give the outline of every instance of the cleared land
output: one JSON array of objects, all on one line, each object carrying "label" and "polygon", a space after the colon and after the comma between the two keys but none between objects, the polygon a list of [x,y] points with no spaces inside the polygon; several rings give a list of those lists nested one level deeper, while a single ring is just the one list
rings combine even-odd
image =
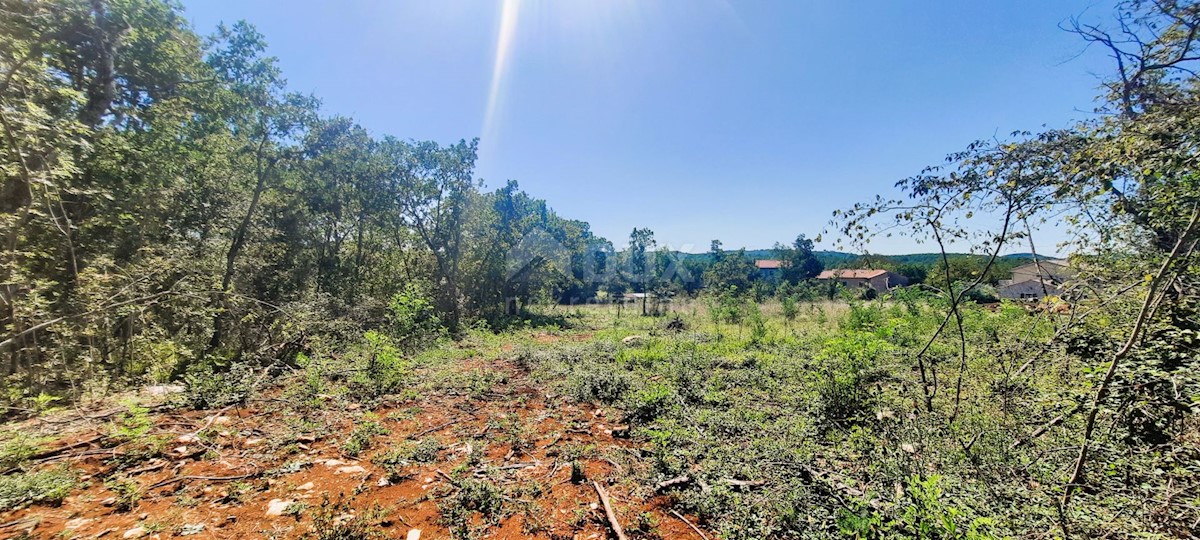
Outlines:
[{"label": "cleared land", "polygon": [[[13,471],[0,487],[0,533],[84,538],[198,534],[208,537],[338,538],[403,537],[412,529],[423,530],[421,538],[600,538],[614,533],[596,486],[608,493],[616,520],[630,538],[745,538],[891,534],[942,537],[990,537],[1053,530],[1056,486],[1070,461],[1073,426],[1052,422],[1075,397],[1065,380],[1080,378],[1079,369],[1051,354],[1024,367],[1028,353],[1053,335],[1056,315],[1033,313],[1014,305],[965,311],[972,353],[962,365],[956,335],[933,343],[926,360],[938,379],[933,412],[924,411],[914,358],[942,316],[925,302],[802,303],[791,321],[775,305],[676,303],[666,317],[641,317],[627,306],[619,318],[613,305],[548,309],[533,326],[497,333],[481,330],[409,355],[377,339],[314,348],[295,365],[217,374],[176,394],[110,400],[90,410],[57,410],[4,428],[3,466]],[[1164,513],[1118,512],[1141,496],[1135,486],[1097,501],[1082,493],[1077,521],[1096,528],[1115,519],[1177,519]]]}]

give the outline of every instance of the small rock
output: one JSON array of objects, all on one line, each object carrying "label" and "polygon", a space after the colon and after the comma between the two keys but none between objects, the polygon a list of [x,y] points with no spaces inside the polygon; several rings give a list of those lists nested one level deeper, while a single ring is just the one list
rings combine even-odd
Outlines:
[{"label": "small rock", "polygon": [[244,441],[244,446],[249,447],[257,446],[263,444],[265,441],[265,439],[259,438],[251,438],[253,439],[248,439]]},{"label": "small rock", "polygon": [[420,540],[422,530],[418,529],[410,529],[406,536],[406,540]]},{"label": "small rock", "polygon": [[631,335],[622,339],[622,344],[627,345],[637,345],[641,343],[644,339],[641,335]]},{"label": "small rock", "polygon": [[188,454],[189,450],[189,446],[180,446],[173,449],[172,453],[179,455],[184,455]]},{"label": "small rock", "polygon": [[296,487],[296,490],[300,490],[307,491],[313,490],[315,486],[313,482],[308,482],[304,484]]},{"label": "small rock", "polygon": [[105,536],[115,531],[115,529],[109,528],[104,530],[103,530],[96,534],[94,538],[100,538]]},{"label": "small rock", "polygon": [[133,539],[140,538],[148,534],[149,531],[145,528],[141,526],[137,526],[124,532],[122,537],[128,539]]},{"label": "small rock", "polygon": [[335,459],[331,459],[324,461],[324,465],[328,467],[336,467],[344,464],[345,462]]},{"label": "small rock", "polygon": [[268,504],[266,515],[268,517],[273,517],[282,516],[284,512],[294,501],[290,500],[272,499]]},{"label": "small rock", "polygon": [[424,483],[428,484],[433,482],[433,478],[431,477],[427,477],[425,478],[424,479]]},{"label": "small rock", "polygon": [[186,524],[182,526],[179,532],[180,536],[196,535],[204,531],[205,525],[202,523],[198,523],[196,524]]},{"label": "small rock", "polygon": [[385,477],[381,477],[377,483],[376,482],[377,487],[385,487],[391,485],[390,481]]},{"label": "small rock", "polygon": [[335,470],[336,474],[358,474],[367,472],[362,466],[356,465],[346,466],[340,467]]},{"label": "small rock", "polygon": [[95,520],[91,518],[84,518],[80,517],[80,518],[71,519],[64,524],[64,529],[69,530],[74,530],[80,528]]},{"label": "small rock", "polygon": [[101,501],[101,505],[107,507],[111,507],[115,505],[118,500],[114,497],[110,497]]},{"label": "small rock", "polygon": [[186,434],[179,436],[176,440],[177,442],[183,444],[189,444],[198,440],[198,436],[194,434]]},{"label": "small rock", "polygon": [[917,452],[917,448],[914,444],[910,443],[904,443],[900,445],[902,450],[908,453],[913,454]]},{"label": "small rock", "polygon": [[139,520],[145,521],[145,520],[149,519],[150,515],[147,513],[143,513],[139,516]]},{"label": "small rock", "polygon": [[204,419],[204,423],[209,426],[230,424],[231,418],[227,416],[221,415],[223,416],[209,416]]},{"label": "small rock", "polygon": [[594,502],[592,502],[591,504],[590,502],[589,508],[592,510],[597,510],[599,507],[598,503]]}]

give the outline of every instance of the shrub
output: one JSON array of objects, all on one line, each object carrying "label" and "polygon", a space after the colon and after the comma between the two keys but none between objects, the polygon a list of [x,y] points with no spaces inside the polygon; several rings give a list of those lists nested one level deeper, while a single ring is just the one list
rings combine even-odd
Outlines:
[{"label": "shrub", "polygon": [[483,519],[485,525],[499,518],[503,510],[503,494],[497,486],[485,480],[464,479],[457,482],[457,491],[453,496],[443,499],[438,503],[442,523],[448,527],[455,538],[472,538],[476,536],[472,530],[472,514],[478,512]]},{"label": "shrub", "polygon": [[389,320],[391,333],[406,350],[416,350],[437,341],[445,332],[442,323],[432,302],[415,284],[409,283],[402,292],[394,294],[389,303]]},{"label": "shrub", "polygon": [[321,505],[314,511],[311,531],[308,537],[318,540],[369,540],[387,538],[382,531],[368,523],[366,515],[355,515],[348,519],[341,518],[352,510],[350,505],[342,500],[332,503],[326,494]]},{"label": "shrub", "polygon": [[822,364],[816,383],[818,395],[817,408],[822,419],[828,421],[855,420],[871,409],[873,397],[869,386],[881,375],[881,370],[874,365],[885,349],[887,342],[870,333],[849,331],[846,335],[826,341],[816,359]]},{"label": "shrub", "polygon": [[108,479],[105,483],[106,487],[116,495],[114,509],[119,512],[127,512],[133,510],[136,506],[142,495],[140,484],[136,481],[132,479],[124,477]]},{"label": "shrub", "polygon": [[370,397],[376,397],[400,391],[405,386],[411,373],[411,362],[406,359],[401,351],[388,336],[374,331],[366,331],[363,336],[365,343],[356,353],[360,366],[356,375],[350,382],[353,388]]},{"label": "shrub", "polygon": [[571,372],[566,381],[568,394],[578,401],[597,401],[609,404],[614,403],[622,399],[632,385],[632,378],[628,373],[621,371],[610,365],[593,363],[586,366],[580,366]]},{"label": "shrub", "polygon": [[0,511],[5,511],[36,503],[58,504],[66,497],[75,486],[77,477],[65,468],[58,468],[45,471],[13,474],[0,477]]},{"label": "shrub", "polygon": [[653,383],[638,391],[632,398],[628,406],[627,420],[631,422],[647,423],[671,411],[679,399],[670,386],[660,383]]},{"label": "shrub", "polygon": [[243,403],[253,390],[255,375],[252,367],[245,363],[234,363],[227,372],[218,372],[212,363],[202,363],[190,366],[183,379],[186,389],[182,396],[186,406],[196,409],[213,409]]},{"label": "shrub", "polygon": [[387,434],[389,431],[377,422],[367,420],[360,423],[358,427],[354,429],[348,438],[343,443],[341,449],[347,455],[353,457],[357,456],[370,447],[374,436]]}]

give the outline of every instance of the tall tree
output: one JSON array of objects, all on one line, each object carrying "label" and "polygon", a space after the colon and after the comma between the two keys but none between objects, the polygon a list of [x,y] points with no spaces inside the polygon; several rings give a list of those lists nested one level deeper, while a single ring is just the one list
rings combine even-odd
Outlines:
[{"label": "tall tree", "polygon": [[642,293],[642,316],[648,315],[647,306],[647,297],[653,284],[653,274],[654,266],[648,261],[648,252],[653,249],[656,244],[653,231],[647,228],[634,228],[630,236],[629,252],[630,268],[633,276],[631,280],[634,284],[636,291]]},{"label": "tall tree", "polygon": [[802,281],[816,277],[824,269],[824,265],[814,254],[814,243],[801,234],[796,237],[790,246],[778,244],[774,247],[775,256],[783,263],[779,271],[782,279],[787,282],[794,285]]}]

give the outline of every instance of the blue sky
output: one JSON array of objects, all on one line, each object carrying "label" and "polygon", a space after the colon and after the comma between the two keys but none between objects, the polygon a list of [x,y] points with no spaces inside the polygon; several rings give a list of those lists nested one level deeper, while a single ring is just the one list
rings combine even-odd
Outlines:
[{"label": "blue sky", "polygon": [[[1072,15],[1103,22],[1110,16],[1108,3],[1097,0],[930,1],[926,2],[805,0],[728,2],[720,0],[339,0],[184,0],[196,30],[207,35],[219,22],[246,19],[265,34],[293,89],[318,95],[327,114],[350,115],[375,134],[447,142],[481,136],[478,176],[494,187],[511,178],[566,217],[587,220],[596,232],[623,247],[632,227],[651,227],[662,245],[702,252],[717,237],[729,248],[758,248],[825,230],[832,211],[879,194],[894,195],[893,183],[975,140],[1018,130],[1061,126],[1091,116],[1100,75],[1111,71],[1106,58],[1057,26]],[[931,250],[902,237],[872,243],[877,254]]]}]

